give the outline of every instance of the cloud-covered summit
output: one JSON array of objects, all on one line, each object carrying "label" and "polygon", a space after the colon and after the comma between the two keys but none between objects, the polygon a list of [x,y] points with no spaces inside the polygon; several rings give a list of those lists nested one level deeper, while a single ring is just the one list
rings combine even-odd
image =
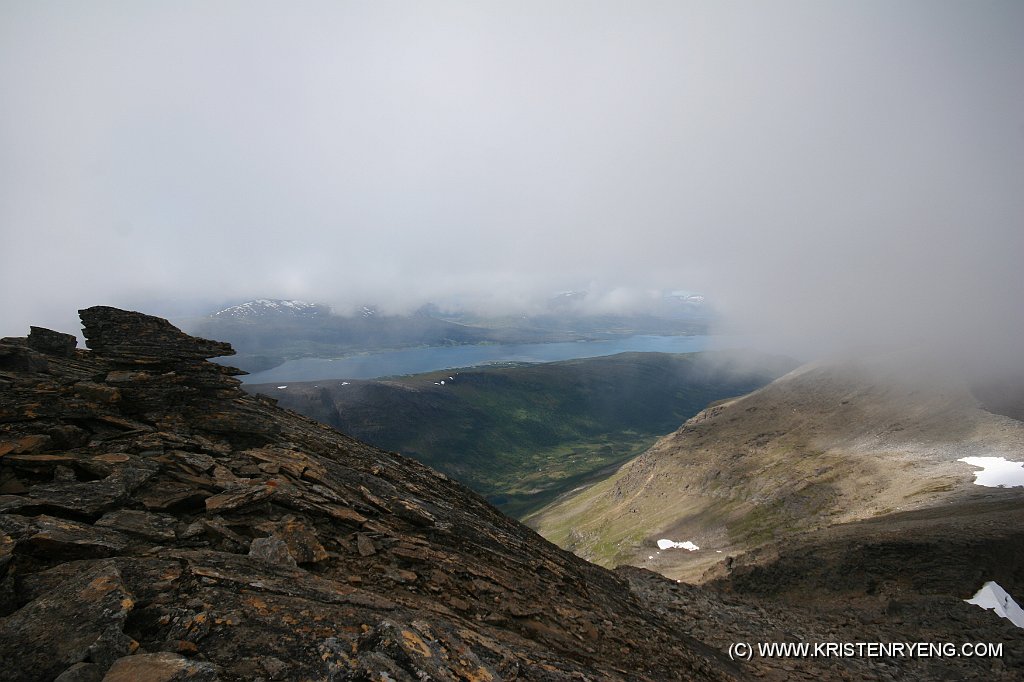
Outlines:
[{"label": "cloud-covered summit", "polygon": [[151,301],[224,301],[268,297],[324,301],[343,308],[368,301],[396,309],[447,298],[511,307],[566,289],[636,292],[684,287],[707,294],[735,325],[822,349],[878,337],[1011,347],[1021,331],[1024,182],[1024,6],[1014,2],[694,3],[308,3],[256,2],[136,4],[7,2],[0,10],[0,209],[3,334],[24,334],[30,322],[72,328],[74,309],[100,303],[145,308]]}]

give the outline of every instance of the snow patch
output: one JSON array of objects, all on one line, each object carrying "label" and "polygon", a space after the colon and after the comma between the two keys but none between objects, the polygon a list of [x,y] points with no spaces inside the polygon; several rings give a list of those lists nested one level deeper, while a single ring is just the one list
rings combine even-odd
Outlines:
[{"label": "snow patch", "polygon": [[996,615],[1007,619],[1017,627],[1024,628],[1024,611],[1003,588],[993,581],[985,583],[979,591],[970,599],[965,601],[970,604],[976,605],[987,610],[990,609],[995,611]]},{"label": "snow patch", "polygon": [[987,487],[1019,487],[1024,486],[1024,462],[1009,461],[1002,457],[967,457],[957,460],[982,469],[975,472],[975,484]]},{"label": "snow patch", "polygon": [[692,552],[698,550],[699,546],[690,541],[676,542],[666,539],[659,539],[657,542],[658,547],[663,550],[668,549],[677,549],[675,548],[685,549]]},{"label": "snow patch", "polygon": [[343,381],[341,384],[343,386],[351,384],[349,383],[351,382]]},{"label": "snow patch", "polygon": [[287,387],[287,385],[280,385],[282,386],[277,386],[278,389],[286,389]]}]

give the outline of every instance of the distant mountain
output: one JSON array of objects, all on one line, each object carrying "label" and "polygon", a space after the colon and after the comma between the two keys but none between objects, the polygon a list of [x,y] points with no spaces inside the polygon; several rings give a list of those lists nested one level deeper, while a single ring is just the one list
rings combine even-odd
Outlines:
[{"label": "distant mountain", "polygon": [[399,348],[422,345],[444,345],[478,343],[489,339],[480,329],[426,315],[382,316],[373,306],[363,306],[351,316],[335,315],[328,306],[292,300],[256,299],[215,312],[203,318],[187,321],[184,325],[190,332],[203,337],[228,340],[239,353],[231,362],[242,369],[251,372],[270,368],[294,357],[330,357],[373,349]]},{"label": "distant mountain", "polygon": [[[413,347],[489,343],[538,343],[600,339],[633,334],[675,335],[705,333],[707,324],[700,318],[663,311],[655,313],[639,311],[621,314],[587,314],[574,308],[571,301],[544,314],[493,317],[465,312],[448,313],[429,303],[410,314],[386,315],[371,304],[362,305],[349,315],[336,315],[328,306],[293,300],[255,299],[214,312],[205,317],[183,321],[181,325],[191,333],[208,338],[227,339],[239,353],[232,363],[245,371],[254,372],[274,367],[289,359],[305,357],[336,357],[354,353]],[[586,293],[570,292],[573,301]]]},{"label": "distant mountain", "polygon": [[328,307],[297,300],[256,299],[212,313],[211,317],[224,319],[247,320],[263,319],[281,316],[303,317],[308,316],[329,315],[331,311]]},{"label": "distant mountain", "polygon": [[480,368],[439,372],[382,381],[325,381],[271,385],[245,385],[247,390],[272,396],[283,405],[378,446],[412,456],[470,485],[513,516],[531,511],[592,477],[595,473],[634,456],[711,401],[742,394],[767,383],[796,364],[783,358],[735,352],[683,354],[635,353],[551,363]]},{"label": "distant mountain", "polygon": [[[675,578],[694,579],[725,556],[773,542],[782,547],[799,533],[913,509],[941,508],[973,495],[992,493],[973,484],[975,468],[956,460],[969,456],[1000,456],[1019,460],[1024,449],[1024,423],[984,410],[963,378],[950,375],[949,368],[901,357],[806,365],[747,395],[708,407],[602,482],[559,501],[527,520],[546,537],[590,560],[609,566],[626,563],[647,567]],[[694,542],[701,551],[660,550],[658,539]],[[1017,499],[1024,504],[1024,494],[1017,489]]]}]

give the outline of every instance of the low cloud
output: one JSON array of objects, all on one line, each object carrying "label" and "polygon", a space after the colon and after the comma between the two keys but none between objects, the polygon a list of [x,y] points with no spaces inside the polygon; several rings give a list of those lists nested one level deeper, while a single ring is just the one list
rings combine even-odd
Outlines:
[{"label": "low cloud", "polygon": [[824,3],[517,3],[506,7],[447,1],[413,6],[384,3],[180,3],[152,5],[9,2],[0,11],[0,229],[1,334],[25,334],[29,323],[75,329],[74,309],[104,303],[182,316],[253,297],[306,298],[343,308],[370,302],[398,312],[429,301],[510,309],[534,306],[560,291],[585,289],[594,310],[641,305],[650,291],[685,289],[708,295],[727,327],[808,355],[880,340],[975,352],[1010,362],[1022,336],[1024,225],[1024,92],[1018,86],[1024,67],[1024,5],[998,2]]}]

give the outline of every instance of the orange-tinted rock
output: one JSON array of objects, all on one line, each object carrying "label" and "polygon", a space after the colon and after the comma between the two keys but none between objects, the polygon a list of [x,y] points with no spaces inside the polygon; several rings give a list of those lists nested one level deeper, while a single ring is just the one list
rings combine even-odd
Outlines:
[{"label": "orange-tinted rock", "polygon": [[91,658],[91,649],[105,637],[113,636],[108,630],[118,633],[123,629],[128,613],[134,606],[134,599],[125,587],[118,571],[110,565],[102,565],[91,570],[84,571],[20,609],[6,619],[0,619],[0,660],[5,662],[3,678],[12,682],[26,682],[54,678],[68,667]]}]

